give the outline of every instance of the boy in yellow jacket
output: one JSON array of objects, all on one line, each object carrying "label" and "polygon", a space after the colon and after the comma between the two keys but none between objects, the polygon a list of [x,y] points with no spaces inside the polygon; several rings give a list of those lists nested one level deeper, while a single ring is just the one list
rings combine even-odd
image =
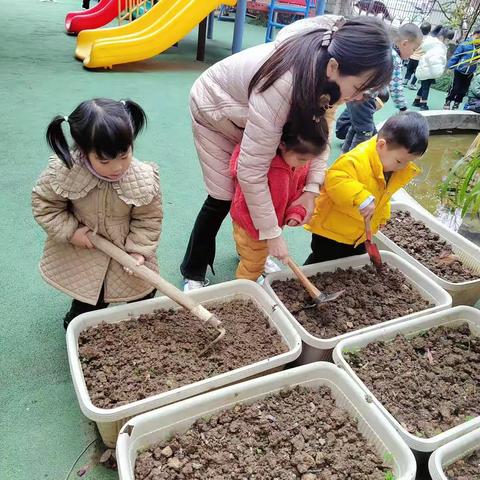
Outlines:
[{"label": "boy in yellow jacket", "polygon": [[421,171],[413,162],[427,150],[429,131],[426,119],[417,112],[405,112],[394,116],[387,120],[377,135],[340,157],[327,171],[324,184],[316,202],[315,210],[310,223],[304,227],[312,233],[311,253],[304,264],[311,264],[365,253],[365,220],[370,220],[372,233],[376,233],[381,225],[384,225],[390,216],[390,197]]}]

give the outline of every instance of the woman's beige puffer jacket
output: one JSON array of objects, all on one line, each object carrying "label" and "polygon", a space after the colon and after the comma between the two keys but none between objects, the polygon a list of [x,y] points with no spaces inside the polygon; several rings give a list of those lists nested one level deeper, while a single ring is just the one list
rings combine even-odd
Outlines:
[{"label": "woman's beige puffer jacket", "polygon": [[153,287],[138,278],[128,275],[119,264],[98,250],[75,247],[69,241],[76,229],[83,225],[100,234],[129,253],[139,253],[146,258],[145,266],[158,270],[156,254],[163,215],[157,166],[133,160],[124,177],[118,182],[107,182],[96,177],[78,162],[69,170],[58,157],[52,156],[47,168],[41,175],[32,192],[32,206],[35,219],[48,234],[40,267],[42,276],[51,285],[76,299],[89,304],[96,304],[103,285],[105,303],[130,301],[142,298],[152,291]]},{"label": "woman's beige puffer jacket", "polygon": [[[275,156],[290,109],[292,93],[292,73],[288,71],[263,93],[254,90],[249,98],[248,89],[251,79],[264,62],[273,52],[278,42],[274,42],[253,47],[231,56],[213,65],[199,77],[191,89],[190,102],[194,138],[208,194],[217,199],[231,201],[234,189],[229,169],[230,158],[236,144],[241,144],[238,166],[238,179],[255,226],[259,231],[261,239],[273,238],[281,234],[269,191],[267,176],[271,161]],[[311,163],[306,189],[317,193],[323,181],[329,153],[328,149]],[[324,26],[320,20],[316,27],[331,27],[334,23],[331,17],[327,15]],[[334,120],[335,112],[333,108],[326,113],[330,128]]]}]

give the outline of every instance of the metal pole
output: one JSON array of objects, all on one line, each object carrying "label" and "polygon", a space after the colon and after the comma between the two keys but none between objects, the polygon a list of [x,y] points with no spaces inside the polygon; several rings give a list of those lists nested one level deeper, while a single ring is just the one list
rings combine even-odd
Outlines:
[{"label": "metal pole", "polygon": [[214,19],[215,19],[213,10],[209,15],[208,17],[207,32],[207,38],[211,40],[212,39],[213,39]]},{"label": "metal pole", "polygon": [[325,11],[326,4],[326,0],[317,0],[316,10],[316,14],[317,16],[322,15],[324,15]]},{"label": "metal pole", "polygon": [[247,0],[238,0],[237,2],[236,9],[234,29],[232,47],[232,54],[236,53],[242,50],[243,37],[247,6]]}]

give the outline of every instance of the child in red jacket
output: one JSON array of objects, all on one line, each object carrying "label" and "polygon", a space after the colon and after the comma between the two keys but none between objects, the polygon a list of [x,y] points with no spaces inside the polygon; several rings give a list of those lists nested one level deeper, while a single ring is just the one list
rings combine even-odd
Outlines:
[{"label": "child in red jacket", "polygon": [[[326,149],[328,144],[328,127],[324,117],[315,117],[308,125],[303,124],[299,129],[290,123],[286,123],[276,157],[272,161],[267,178],[274,208],[280,225],[298,226],[303,225],[307,213],[304,207],[295,203],[302,193],[305,186],[309,165],[312,160]],[[240,260],[236,273],[236,278],[256,281],[262,274],[268,254],[267,240],[259,240],[259,233],[252,220],[243,194],[237,180],[230,212],[233,221],[234,237]],[[232,175],[236,181],[237,164],[240,148],[239,144],[233,152],[230,165]]]}]

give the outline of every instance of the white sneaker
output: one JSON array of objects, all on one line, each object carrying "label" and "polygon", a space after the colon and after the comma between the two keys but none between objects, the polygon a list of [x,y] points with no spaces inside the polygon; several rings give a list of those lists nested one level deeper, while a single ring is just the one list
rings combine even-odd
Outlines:
[{"label": "white sneaker", "polygon": [[264,269],[264,273],[266,274],[273,273],[281,271],[281,269],[275,261],[269,256],[268,256],[265,263]]},{"label": "white sneaker", "polygon": [[207,286],[211,283],[210,282],[207,278],[205,281],[199,281],[188,279],[184,279],[183,290],[186,293],[192,290],[194,290],[202,288]]}]

